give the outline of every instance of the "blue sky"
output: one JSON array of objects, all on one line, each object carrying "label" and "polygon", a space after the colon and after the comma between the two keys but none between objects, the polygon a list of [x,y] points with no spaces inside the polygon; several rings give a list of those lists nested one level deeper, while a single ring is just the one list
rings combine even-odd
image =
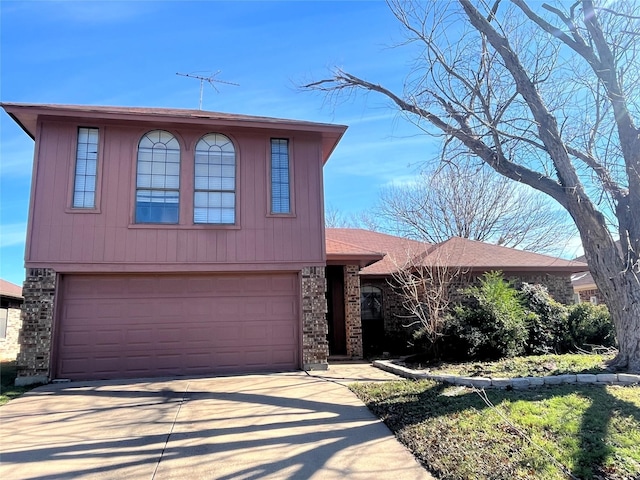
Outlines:
[{"label": "blue sky", "polygon": [[[435,139],[422,135],[380,96],[373,95],[344,98],[336,104],[315,93],[301,92],[296,85],[326,77],[329,68],[336,66],[399,91],[414,56],[409,48],[391,48],[403,40],[401,28],[383,0],[353,1],[62,1],[45,0],[23,1],[1,0],[0,5],[0,101],[11,102],[198,108],[200,81],[175,74],[215,75],[219,79],[240,85],[217,84],[218,91],[205,84],[203,109],[207,110],[345,124],[348,131],[325,168],[325,204],[347,215],[372,208],[382,187],[412,179],[422,164],[433,157],[438,148]],[[24,277],[23,262],[33,148],[33,143],[5,112],[0,112],[0,277],[20,285]]]},{"label": "blue sky", "polygon": [[[350,128],[325,168],[325,203],[347,214],[369,208],[375,201],[380,187],[410,178],[435,147],[432,139],[422,136],[380,97],[363,95],[334,105],[318,94],[300,91],[295,86],[327,75],[329,67],[338,66],[399,88],[411,58],[403,49],[389,48],[403,39],[401,30],[383,1],[121,1],[1,1],[0,6],[1,84],[0,99],[7,102],[47,103],[198,108],[200,81],[175,75],[179,72],[207,76],[220,71],[216,78],[240,85],[217,84],[218,92],[205,84],[202,109],[208,110],[346,124]],[[23,279],[24,246],[34,142],[2,111],[0,115],[0,220],[1,224],[0,277],[21,285]]]}]

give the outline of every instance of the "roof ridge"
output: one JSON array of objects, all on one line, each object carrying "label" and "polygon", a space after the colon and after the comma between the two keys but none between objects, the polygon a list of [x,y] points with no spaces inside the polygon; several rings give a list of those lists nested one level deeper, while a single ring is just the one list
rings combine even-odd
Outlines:
[{"label": "roof ridge", "polygon": [[564,259],[553,255],[531,251],[503,245],[492,243],[485,241],[473,239],[457,236],[453,236],[440,243],[436,244],[439,247],[453,240],[460,240],[465,243],[468,242],[485,246],[509,250],[516,251],[523,254],[532,255],[543,257],[549,259],[560,260],[568,262],[586,263],[575,259]]}]

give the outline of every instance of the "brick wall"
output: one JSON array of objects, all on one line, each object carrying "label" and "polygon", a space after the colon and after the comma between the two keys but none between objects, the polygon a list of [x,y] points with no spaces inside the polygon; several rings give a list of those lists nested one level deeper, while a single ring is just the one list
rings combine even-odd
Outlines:
[{"label": "brick wall", "polygon": [[5,361],[11,361],[15,360],[20,349],[19,340],[19,332],[22,324],[20,304],[12,305],[2,309],[6,311],[7,319],[6,334],[4,338],[0,338],[0,360]]},{"label": "brick wall", "polygon": [[571,274],[563,274],[531,273],[527,272],[523,273],[509,273],[504,274],[505,278],[513,281],[516,288],[524,282],[532,284],[540,284],[547,287],[549,294],[557,301],[566,305],[574,304],[574,294],[573,287],[571,283]]},{"label": "brick wall", "polygon": [[19,337],[21,348],[17,358],[17,374],[16,385],[24,385],[48,382],[51,374],[50,365],[50,359],[52,339],[52,326],[55,307],[54,303],[57,279],[55,271],[51,269],[37,269],[29,268],[23,288],[24,301],[22,315],[22,327]]},{"label": "brick wall", "polygon": [[345,310],[346,345],[347,355],[355,359],[361,359],[363,355],[362,326],[360,304],[360,290],[359,265],[345,265],[344,270]]},{"label": "brick wall", "polygon": [[328,332],[327,313],[325,267],[305,267],[302,271],[302,320],[303,366],[304,370],[328,369],[328,357],[329,351],[327,337]]},{"label": "brick wall", "polygon": [[597,288],[593,289],[583,290],[578,292],[580,299],[581,303],[587,302],[591,302],[592,297],[595,297],[596,301],[596,304],[604,304],[604,299],[602,295]]}]

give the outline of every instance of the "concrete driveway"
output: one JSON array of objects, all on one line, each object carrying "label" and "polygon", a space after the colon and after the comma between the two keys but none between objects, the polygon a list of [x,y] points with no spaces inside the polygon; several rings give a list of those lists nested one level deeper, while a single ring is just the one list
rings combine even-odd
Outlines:
[{"label": "concrete driveway", "polygon": [[405,479],[428,479],[432,478],[393,436],[343,384],[364,379],[383,381],[394,377],[367,365],[333,365],[329,371],[311,375],[301,372],[209,378],[181,378],[69,383],[40,387],[0,408],[0,478],[8,480],[73,478],[112,479]]}]

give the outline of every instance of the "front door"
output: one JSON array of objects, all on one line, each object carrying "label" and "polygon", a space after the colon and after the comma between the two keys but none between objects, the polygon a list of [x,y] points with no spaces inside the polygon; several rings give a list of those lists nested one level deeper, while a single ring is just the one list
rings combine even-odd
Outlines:
[{"label": "front door", "polygon": [[363,285],[361,288],[361,317],[362,323],[363,353],[365,358],[382,354],[384,349],[384,342],[385,338],[384,331],[383,293],[380,287],[369,285]]},{"label": "front door", "polygon": [[344,266],[326,266],[326,273],[327,283],[328,329],[329,355],[347,355],[346,340],[345,309],[344,298]]}]

